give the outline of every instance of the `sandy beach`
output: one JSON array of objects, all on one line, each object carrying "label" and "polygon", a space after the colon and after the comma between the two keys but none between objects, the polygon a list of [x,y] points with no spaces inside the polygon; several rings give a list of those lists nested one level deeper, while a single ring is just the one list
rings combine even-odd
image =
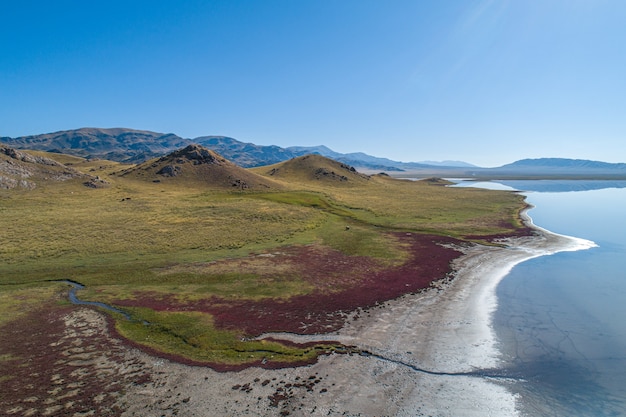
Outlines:
[{"label": "sandy beach", "polygon": [[559,235],[537,228],[536,236],[504,239],[500,243],[504,246],[490,247],[475,245],[462,249],[464,254],[454,262],[454,279],[436,283],[433,288],[416,295],[408,295],[361,313],[340,331],[322,336],[271,335],[275,337],[300,341],[332,339],[368,352],[372,355],[334,355],[321,358],[316,364],[292,369],[268,370],[253,368],[237,372],[219,373],[207,368],[186,366],[151,357],[136,350],[128,350],[129,360],[141,360],[154,377],[154,381],[146,386],[130,387],[118,402],[126,416],[159,415],[209,416],[218,415],[307,415],[394,416],[517,415],[516,403],[518,399],[506,389],[507,380],[496,372],[501,359],[495,336],[490,324],[490,316],[496,307],[495,287],[513,266],[528,259],[564,251],[580,250],[593,246],[592,242]]}]

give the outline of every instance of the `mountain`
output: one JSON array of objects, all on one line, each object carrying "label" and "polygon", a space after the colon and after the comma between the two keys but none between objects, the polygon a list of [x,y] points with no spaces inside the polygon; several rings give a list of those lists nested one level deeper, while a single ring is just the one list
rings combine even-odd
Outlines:
[{"label": "mountain", "polygon": [[555,158],[539,158],[537,159],[525,159],[519,160],[510,164],[504,165],[498,169],[535,169],[539,168],[558,169],[595,170],[626,169],[626,163],[619,163],[617,164],[597,161],[577,159]]},{"label": "mountain", "polygon": [[431,161],[415,162],[404,162],[394,161],[387,158],[382,158],[373,156],[360,152],[343,154],[333,151],[324,145],[311,147],[297,146],[285,148],[288,150],[301,155],[314,153],[361,168],[365,168],[369,170],[392,171],[402,171],[434,166],[445,167],[475,167],[474,165],[460,161],[451,161],[435,162]]},{"label": "mountain", "polygon": [[308,154],[317,154],[333,159],[337,159],[340,157],[344,156],[344,154],[338,153],[323,145],[317,146],[295,146],[287,147],[286,150],[292,152],[298,156],[302,156]]},{"label": "mountain", "polygon": [[[95,158],[127,163],[140,163],[152,158],[159,157],[173,151],[194,143],[213,149],[225,158],[243,167],[253,167],[269,165],[308,154],[318,154],[361,169],[380,171],[398,172],[432,166],[424,163],[405,163],[377,157],[358,152],[345,154],[334,151],[323,145],[310,147],[298,146],[283,148],[275,145],[265,146],[242,142],[226,136],[203,136],[192,139],[185,139],[171,133],[167,134],[148,131],[120,128],[105,129],[101,128],[82,128],[73,130],[14,138],[2,137],[0,141],[19,149],[33,149],[67,154],[87,158]],[[460,166],[455,161],[453,166]]]},{"label": "mountain", "polygon": [[455,167],[473,168],[477,168],[477,166],[463,161],[446,160],[442,161],[422,161],[419,163],[424,164],[431,166]]},{"label": "mountain", "polygon": [[142,162],[148,159],[156,157],[188,145],[191,141],[179,137],[173,134],[165,134],[153,132],[121,128],[104,129],[98,128],[83,128],[79,129],[63,131],[45,134],[13,138],[2,137],[0,141],[18,149],[34,149],[67,154],[87,158],[97,158],[129,163]]},{"label": "mountain", "polygon": [[301,155],[302,154],[292,152],[287,149],[276,146],[261,146],[250,143],[245,143],[229,137],[219,136],[206,136],[193,139],[193,142],[214,150],[226,158],[243,167],[252,167],[268,165],[287,160]]},{"label": "mountain", "polygon": [[53,133],[15,138],[2,137],[0,141],[19,149],[32,149],[63,153],[88,158],[99,158],[128,163],[141,163],[195,143],[211,149],[233,163],[245,168],[271,165],[308,154],[318,154],[365,172],[387,172],[395,176],[410,177],[449,177],[490,179],[533,178],[565,178],[626,179],[626,164],[613,164],[595,161],[557,158],[525,159],[496,168],[479,168],[461,161],[425,162],[400,162],[361,153],[338,153],[323,145],[310,147],[296,146],[284,148],[277,146],[263,146],[242,142],[226,136],[204,136],[193,139],[185,139],[176,135],[121,128],[108,129],[92,128],[84,128]]},{"label": "mountain", "polygon": [[196,144],[192,144],[160,158],[153,159],[123,171],[120,176],[154,182],[194,184],[213,188],[247,190],[281,189],[280,185],[262,176],[249,171],[229,161],[213,151]]},{"label": "mountain", "polygon": [[540,176],[546,178],[558,177],[565,178],[596,178],[600,179],[611,178],[626,178],[626,163],[609,163],[597,161],[577,159],[555,158],[539,158],[537,159],[523,159],[500,167],[483,170],[482,173],[488,173],[493,176],[497,176],[501,178],[521,176],[527,177]]}]

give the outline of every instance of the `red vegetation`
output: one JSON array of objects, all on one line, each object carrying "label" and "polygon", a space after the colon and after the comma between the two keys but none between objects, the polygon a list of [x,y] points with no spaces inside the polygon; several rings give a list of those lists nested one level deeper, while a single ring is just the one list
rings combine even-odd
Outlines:
[{"label": "red vegetation", "polygon": [[[184,310],[203,311],[212,314],[218,327],[241,330],[250,337],[269,332],[289,332],[303,334],[323,333],[337,330],[343,325],[349,312],[369,308],[386,301],[427,288],[431,282],[445,277],[451,271],[450,262],[460,255],[458,251],[442,245],[460,242],[454,239],[431,235],[411,234],[397,234],[399,240],[410,248],[410,258],[399,267],[382,268],[373,259],[365,257],[352,257],[333,250],[321,250],[316,246],[292,247],[282,251],[291,257],[295,256],[305,279],[317,288],[313,293],[284,299],[267,299],[256,301],[245,300],[241,301],[213,298],[190,303],[180,302],[171,297],[157,298],[147,294],[138,294],[136,299],[116,302],[121,306],[140,306],[158,310]],[[274,262],[281,262],[281,257],[276,257]]]},{"label": "red vegetation", "polygon": [[66,319],[78,311],[75,307],[59,307],[54,305],[56,300],[50,300],[50,307],[45,307],[11,321],[0,328],[0,352],[8,358],[3,360],[0,382],[0,415],[43,415],[66,416],[84,415],[119,416],[123,411],[118,402],[124,386],[148,384],[152,377],[144,372],[141,361],[125,358],[125,349],[119,341],[112,339],[101,325],[87,323],[82,319],[75,320],[74,324],[68,325]]}]

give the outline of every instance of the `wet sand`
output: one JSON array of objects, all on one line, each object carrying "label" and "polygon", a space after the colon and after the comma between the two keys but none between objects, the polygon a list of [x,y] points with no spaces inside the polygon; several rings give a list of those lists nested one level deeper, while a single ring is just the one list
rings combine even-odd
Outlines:
[{"label": "wet sand", "polygon": [[141,357],[146,366],[153,370],[154,382],[148,386],[130,388],[120,403],[126,415],[172,415],[174,409],[179,415],[195,416],[228,415],[284,415],[417,416],[422,415],[455,416],[516,415],[518,398],[507,390],[507,379],[496,370],[501,360],[490,317],[496,306],[495,287],[513,266],[528,259],[563,251],[584,249],[593,246],[592,242],[554,234],[538,228],[535,236],[504,239],[501,247],[472,246],[463,248],[464,255],[454,261],[454,279],[436,283],[433,288],[416,295],[408,295],[363,312],[340,330],[332,334],[300,336],[285,334],[271,336],[300,342],[330,338],[366,351],[372,355],[334,355],[322,358],[314,365],[292,369],[268,370],[253,368],[237,372],[219,373],[206,368],[186,366],[154,358],[137,351],[129,351],[129,355]]}]

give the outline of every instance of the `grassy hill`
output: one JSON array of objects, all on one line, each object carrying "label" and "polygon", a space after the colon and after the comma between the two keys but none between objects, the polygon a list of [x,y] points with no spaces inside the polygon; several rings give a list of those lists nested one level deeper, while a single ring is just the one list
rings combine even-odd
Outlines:
[{"label": "grassy hill", "polygon": [[[28,152],[20,151],[0,144],[0,189],[34,189],[40,184],[44,184],[50,182],[66,181],[76,179],[88,181],[96,181],[87,174],[80,172],[69,166],[47,156],[46,152]],[[80,158],[64,157],[63,160],[68,161],[80,160]]]},{"label": "grassy hill", "polygon": [[[251,336],[268,331],[319,333],[335,330],[346,320],[346,313],[425,288],[431,281],[447,276],[450,260],[459,255],[450,245],[489,240],[494,236],[520,233],[519,211],[524,207],[523,197],[511,192],[442,187],[440,181],[405,181],[380,175],[366,176],[341,163],[317,156],[301,157],[274,166],[246,170],[201,147],[192,146],[136,166],[51,153],[23,153],[25,157],[51,161],[54,172],[71,172],[76,176],[62,182],[41,174],[34,188],[0,189],[0,227],[3,231],[0,258],[0,332],[8,325],[27,329],[28,321],[44,320],[50,311],[67,308],[67,285],[53,280],[71,279],[87,285],[78,295],[84,299],[109,303],[131,314],[132,322],[114,314],[115,331],[138,346],[185,360],[210,364],[217,369],[233,369],[243,366],[279,366],[309,362],[320,354],[342,347],[324,345],[306,346],[249,340]],[[25,166],[33,162],[19,161],[5,154],[0,155],[6,166]],[[108,183],[103,187],[84,186],[89,178]],[[4,342],[0,342],[0,362],[26,359],[1,356]]]},{"label": "grassy hill", "polygon": [[287,161],[264,167],[254,168],[253,171],[271,178],[284,181],[288,183],[299,184],[306,186],[322,187],[329,186],[333,187],[342,186],[357,186],[367,184],[369,177],[356,171],[353,167],[325,157],[315,154],[311,154],[294,158]]},{"label": "grassy hill", "polygon": [[125,177],[157,182],[172,183],[179,185],[190,186],[194,185],[221,189],[244,190],[268,190],[281,188],[278,184],[252,172],[238,166],[224,158],[215,152],[198,145],[193,144],[160,158],[153,159],[128,169],[120,174]]}]

